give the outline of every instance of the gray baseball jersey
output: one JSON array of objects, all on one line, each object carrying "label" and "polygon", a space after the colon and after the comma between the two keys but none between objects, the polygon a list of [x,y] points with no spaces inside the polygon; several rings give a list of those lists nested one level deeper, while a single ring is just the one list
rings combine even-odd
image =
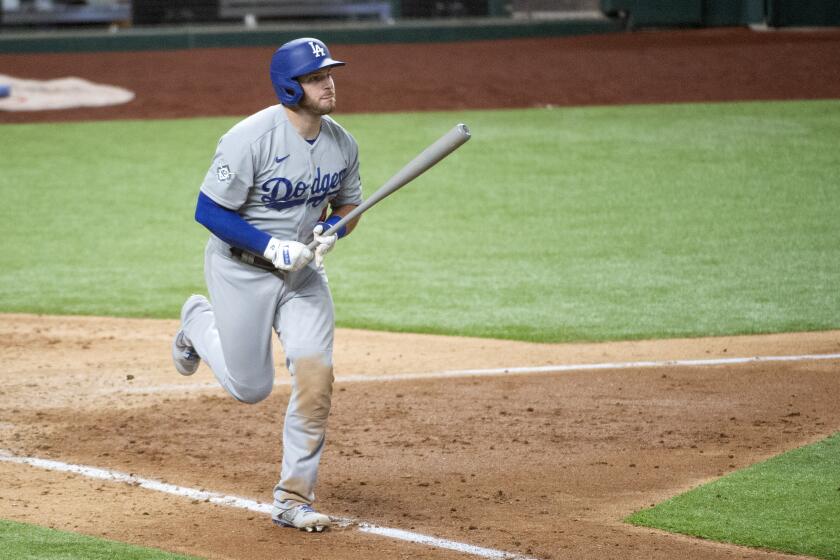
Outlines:
[{"label": "gray baseball jersey", "polygon": [[360,203],[362,199],[357,144],[350,134],[329,117],[323,117],[320,135],[311,145],[299,135],[288,119],[282,106],[276,105],[259,112],[240,122],[221,138],[212,164],[200,189],[217,204],[236,211],[252,225],[280,240],[294,240],[306,243],[312,240],[312,230],[330,200],[333,206]]},{"label": "gray baseball jersey", "polygon": [[[333,305],[325,273],[312,262],[302,270],[283,274],[267,272],[232,257],[229,244],[212,234],[205,250],[205,277],[211,301],[190,299],[182,311],[182,330],[224,388],[242,402],[256,402],[267,397],[273,387],[274,373],[270,332],[273,327],[280,337],[293,382],[283,430],[283,462],[280,479],[274,491],[275,507],[285,510],[289,502],[312,502],[331,399],[332,385]],[[328,207],[362,202],[357,143],[344,129],[329,117],[323,117],[319,137],[311,144],[301,137],[288,119],[284,107],[277,105],[259,112],[238,123],[220,139],[213,161],[200,190],[218,204],[238,212],[248,223],[280,240],[312,241],[312,230]]]}]

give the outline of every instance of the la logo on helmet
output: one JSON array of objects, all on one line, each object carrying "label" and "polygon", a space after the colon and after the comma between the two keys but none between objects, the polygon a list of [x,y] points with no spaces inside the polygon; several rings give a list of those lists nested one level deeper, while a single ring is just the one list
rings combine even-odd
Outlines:
[{"label": "la logo on helmet", "polygon": [[325,55],[325,50],[318,44],[313,41],[309,41],[308,43],[312,49],[312,51],[313,55],[317,57],[321,57]]}]

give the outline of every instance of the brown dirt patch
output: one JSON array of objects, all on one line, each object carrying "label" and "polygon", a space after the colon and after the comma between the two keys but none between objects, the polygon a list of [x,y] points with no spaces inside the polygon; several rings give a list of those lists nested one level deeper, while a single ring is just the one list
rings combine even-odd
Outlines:
[{"label": "brown dirt patch", "polygon": [[[350,64],[336,73],[340,113],[394,111],[647,103],[840,98],[840,30],[754,32],[736,28],[672,32],[663,31],[545,39],[526,39],[428,44],[330,45],[334,55]],[[129,89],[138,94],[133,102],[113,107],[29,113],[0,113],[0,123],[127,118],[165,118],[248,114],[277,102],[267,80],[267,67],[273,48],[204,49],[122,53],[89,53],[0,55],[0,68],[4,73],[26,79],[48,79],[72,75]]]},{"label": "brown dirt patch", "polygon": [[[840,352],[840,332],[575,345],[536,344],[480,339],[340,330],[336,336],[337,386],[318,492],[319,504],[328,513],[543,558],[672,558],[777,557],[781,555],[726,546],[630,527],[620,522],[625,515],[715,477],[827,435],[840,428],[838,361],[750,364],[734,366],[645,368],[482,378],[376,381],[379,376],[448,370],[663,359],[828,353]],[[169,343],[176,321],[1,315],[0,442],[12,453],[115,469],[176,484],[268,501],[278,473],[282,419],[289,387],[281,384],[267,401],[253,406],[239,404],[216,387],[205,365],[192,379],[176,375],[169,362]],[[456,558],[464,555],[367,535],[349,528],[317,536],[273,528],[264,516],[117,484],[0,462],[0,516],[212,558]],[[370,381],[343,382],[348,377],[368,376]]]}]

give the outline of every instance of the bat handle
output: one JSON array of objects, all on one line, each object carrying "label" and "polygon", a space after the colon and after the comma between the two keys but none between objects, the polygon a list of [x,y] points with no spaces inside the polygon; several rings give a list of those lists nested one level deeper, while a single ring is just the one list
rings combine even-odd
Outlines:
[{"label": "bat handle", "polygon": [[[357,215],[359,214],[357,207],[350,212],[340,220],[333,225],[320,235],[327,236],[337,234],[340,229]],[[306,246],[313,252],[318,245],[318,243],[314,239]]]}]

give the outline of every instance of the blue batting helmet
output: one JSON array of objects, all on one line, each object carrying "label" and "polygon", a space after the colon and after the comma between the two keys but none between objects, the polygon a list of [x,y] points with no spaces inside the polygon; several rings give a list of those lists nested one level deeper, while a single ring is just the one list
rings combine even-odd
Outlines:
[{"label": "blue batting helmet", "polygon": [[342,65],[346,63],[332,59],[326,44],[319,40],[314,38],[301,38],[283,44],[273,55],[270,66],[270,76],[272,84],[281,103],[287,106],[296,106],[303,96],[303,90],[296,78],[323,68]]}]

